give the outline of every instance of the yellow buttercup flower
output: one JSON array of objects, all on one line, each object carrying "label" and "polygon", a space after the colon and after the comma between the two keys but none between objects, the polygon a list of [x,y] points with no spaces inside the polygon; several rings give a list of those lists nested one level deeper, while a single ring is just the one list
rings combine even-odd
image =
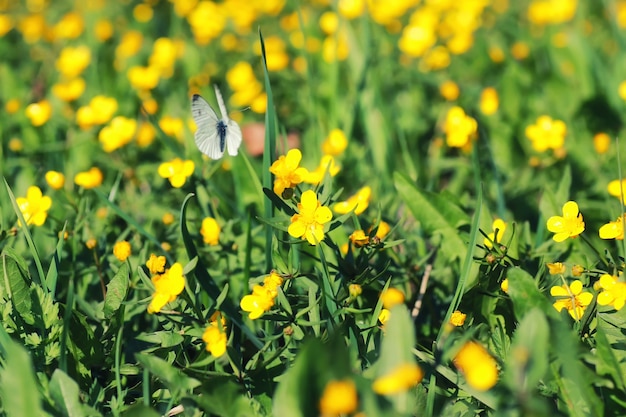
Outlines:
[{"label": "yellow buttercup flower", "polygon": [[490,249],[493,247],[493,243],[500,243],[508,225],[501,219],[498,218],[494,220],[492,226],[493,232],[489,233],[487,238],[485,238],[483,242],[486,247]]},{"label": "yellow buttercup flower", "polygon": [[344,133],[341,129],[332,129],[326,139],[322,144],[322,152],[327,155],[337,156],[343,153],[347,147],[348,143],[347,139]]},{"label": "yellow buttercup flower", "polygon": [[81,78],[75,78],[70,80],[62,82],[57,83],[52,86],[52,93],[59,98],[64,101],[69,102],[73,101],[79,98],[83,93],[85,91],[86,85],[85,81]]},{"label": "yellow buttercup flower", "polygon": [[492,87],[487,87],[482,91],[480,99],[480,108],[481,112],[485,115],[491,115],[495,113],[498,109],[499,105],[499,99],[497,91]]},{"label": "yellow buttercup flower", "polygon": [[439,86],[439,91],[441,95],[445,100],[449,101],[453,101],[458,98],[460,94],[460,90],[458,85],[454,81],[448,80],[444,82]]},{"label": "yellow buttercup flower", "polygon": [[93,167],[88,171],[80,172],[74,176],[74,182],[75,184],[82,187],[86,189],[90,189],[95,188],[101,185],[103,181],[103,174],[101,170],[97,167]]},{"label": "yellow buttercup flower", "polygon": [[321,159],[320,163],[316,169],[312,171],[308,171],[304,177],[303,182],[316,185],[320,183],[323,179],[327,171],[332,177],[336,176],[340,169],[340,166],[336,164],[334,157],[330,155],[324,155]]},{"label": "yellow buttercup flower", "polygon": [[390,310],[394,306],[404,303],[405,299],[404,293],[396,288],[390,287],[381,294],[381,298],[383,303],[383,307]]},{"label": "yellow buttercup flower", "polygon": [[213,217],[207,217],[203,219],[201,228],[200,232],[203,237],[204,243],[211,245],[217,245],[219,240],[221,229],[217,222]]},{"label": "yellow buttercup flower", "polygon": [[166,304],[175,300],[178,295],[182,292],[185,286],[185,280],[183,274],[183,267],[179,262],[173,264],[171,268],[166,270],[163,274],[153,276],[151,280],[155,287],[155,292],[148,308],[148,313],[158,313]]},{"label": "yellow buttercup flower", "polygon": [[626,214],[625,214],[617,218],[615,222],[610,222],[602,226],[599,230],[599,235],[601,239],[609,239],[624,240],[624,218],[626,218]]},{"label": "yellow buttercup flower", "polygon": [[593,143],[595,151],[599,154],[604,154],[610,149],[611,139],[609,135],[601,132],[594,135],[593,138]]},{"label": "yellow buttercup flower", "polygon": [[123,117],[124,116],[116,116],[113,120],[99,132],[98,138],[102,145],[105,152],[109,153],[131,142],[136,130],[137,126],[136,120]]},{"label": "yellow buttercup flower", "polygon": [[450,322],[453,326],[458,327],[462,326],[465,322],[467,315],[458,310],[455,310],[451,316],[450,318]]},{"label": "yellow buttercup flower", "polygon": [[551,275],[561,275],[565,273],[566,272],[566,268],[564,264],[560,262],[555,262],[557,263],[548,263],[546,264],[548,268],[550,276]]},{"label": "yellow buttercup flower", "polygon": [[623,198],[625,205],[626,203],[626,180],[614,180],[609,183],[607,188],[610,195],[618,198]]},{"label": "yellow buttercup flower", "polygon": [[56,62],[56,67],[66,78],[71,79],[79,76],[89,64],[91,60],[91,50],[86,46],[83,45],[75,47],[67,46],[63,48]]},{"label": "yellow buttercup flower", "polygon": [[322,416],[333,416],[350,414],[357,409],[358,401],[356,387],[353,381],[349,380],[344,380],[338,381],[334,380],[327,383],[322,394],[319,405],[319,409]]},{"label": "yellow buttercup flower", "polygon": [[404,392],[421,382],[424,376],[423,370],[416,363],[405,363],[398,366],[387,374],[377,378],[372,385],[374,392],[383,395],[391,395]]},{"label": "yellow buttercup flower", "polygon": [[129,242],[125,241],[120,241],[115,244],[113,248],[113,253],[116,258],[121,262],[124,262],[131,254],[131,246]]},{"label": "yellow buttercup flower", "polygon": [[369,242],[369,236],[365,234],[366,233],[362,230],[356,230],[356,231],[352,233],[349,237],[350,241],[352,242],[355,247],[359,248],[364,246],[368,244]]},{"label": "yellow buttercup flower", "polygon": [[626,303],[626,283],[619,281],[615,276],[608,274],[603,274],[600,278],[599,283],[599,287],[603,290],[598,294],[597,301],[599,305],[612,305],[616,310],[620,310]]},{"label": "yellow buttercup flower", "polygon": [[[47,213],[52,204],[52,199],[48,196],[43,195],[40,188],[36,186],[30,186],[27,190],[26,197],[19,197],[15,200],[27,225],[31,225],[42,226],[47,218]],[[18,220],[18,226],[22,226]]]},{"label": "yellow buttercup flower", "polygon": [[585,224],[583,221],[583,217],[579,210],[577,203],[573,201],[567,201],[562,208],[563,216],[553,216],[548,219],[547,224],[548,231],[555,233],[553,240],[560,243],[568,238],[575,238],[585,230]]},{"label": "yellow buttercup flower", "polygon": [[332,218],[332,212],[328,207],[322,206],[318,200],[315,192],[311,190],[307,190],[302,194],[300,203],[298,203],[298,213],[293,215],[291,219],[291,223],[288,229],[288,233],[293,237],[306,239],[311,245],[315,245],[324,239],[324,224],[328,223]]},{"label": "yellow buttercup flower", "polygon": [[364,186],[354,195],[350,197],[345,201],[336,203],[333,207],[333,209],[336,213],[343,214],[349,213],[353,210],[356,215],[359,215],[365,211],[369,205],[369,203],[371,196],[371,188],[368,186]]},{"label": "yellow buttercup flower", "polygon": [[498,379],[498,375],[497,364],[495,360],[483,346],[473,341],[468,341],[457,354],[453,361],[456,367],[463,373],[468,384],[475,389],[482,391],[486,391],[494,386]]},{"label": "yellow buttercup flower", "polygon": [[149,66],[145,67],[141,66],[134,66],[129,69],[127,76],[131,84],[135,89],[143,91],[148,90],[154,89],[158,85],[160,78],[160,72],[157,67]]},{"label": "yellow buttercup flower", "polygon": [[462,148],[468,149],[471,145],[472,141],[476,138],[478,130],[478,126],[475,119],[465,114],[464,110],[458,106],[454,106],[447,113],[443,129],[446,134],[446,142],[448,146]]},{"label": "yellow buttercup flower", "polygon": [[299,167],[302,156],[301,152],[297,149],[293,149],[288,152],[286,156],[280,156],[278,160],[275,161],[269,169],[270,172],[275,175],[274,185],[273,190],[277,195],[281,196],[286,188],[292,188],[303,181],[308,172],[305,168]]},{"label": "yellow buttercup flower", "polygon": [[53,28],[54,37],[57,39],[76,39],[83,33],[84,29],[84,19],[79,13],[75,12],[70,12],[65,14],[61,19]]},{"label": "yellow buttercup flower", "polygon": [[33,126],[41,126],[47,122],[50,118],[52,113],[52,107],[48,100],[42,100],[42,101],[35,103],[30,104],[26,107],[25,112],[30,121]]},{"label": "yellow buttercup flower", "polygon": [[209,324],[205,330],[202,337],[203,340],[206,344],[206,350],[210,352],[212,356],[217,358],[222,356],[226,352],[227,342],[226,328],[225,326],[226,322],[224,317],[219,312],[215,312],[211,318]]},{"label": "yellow buttercup flower", "polygon": [[195,166],[192,160],[183,160],[179,158],[175,158],[169,162],[165,162],[159,165],[158,172],[159,176],[168,179],[171,185],[176,188],[182,187],[185,183],[187,178],[193,174]]},{"label": "yellow buttercup flower", "polygon": [[46,181],[50,187],[56,190],[62,189],[65,183],[65,177],[63,173],[56,171],[50,171],[46,172],[45,177]]},{"label": "yellow buttercup flower", "polygon": [[587,306],[591,303],[593,296],[591,293],[582,291],[583,287],[581,281],[575,280],[570,285],[564,284],[561,286],[553,286],[550,291],[550,294],[555,297],[558,297],[557,301],[552,306],[559,312],[564,308],[566,308],[571,317],[577,321],[581,319]]},{"label": "yellow buttercup flower", "polygon": [[527,126],[525,130],[525,134],[532,144],[533,149],[538,152],[542,152],[548,149],[558,150],[562,148],[564,144],[565,137],[567,130],[565,123],[563,121],[553,119],[549,116],[543,115],[538,118],[535,124]]},{"label": "yellow buttercup flower", "polygon": [[164,256],[156,256],[155,254],[151,254],[150,257],[146,263],[146,265],[152,275],[163,273],[165,269],[166,259]]},{"label": "yellow buttercup flower", "polygon": [[265,312],[270,310],[274,304],[274,297],[270,288],[265,288],[265,286],[255,285],[253,288],[252,294],[244,296],[240,303],[240,307],[245,311],[249,313],[249,319],[254,320],[262,316]]},{"label": "yellow buttercup flower", "polygon": [[378,321],[384,326],[391,316],[391,313],[389,309],[383,308],[380,312],[378,317]]},{"label": "yellow buttercup flower", "polygon": [[163,116],[159,121],[159,126],[166,134],[175,138],[180,141],[184,136],[184,123],[181,118],[177,118],[170,116]]}]

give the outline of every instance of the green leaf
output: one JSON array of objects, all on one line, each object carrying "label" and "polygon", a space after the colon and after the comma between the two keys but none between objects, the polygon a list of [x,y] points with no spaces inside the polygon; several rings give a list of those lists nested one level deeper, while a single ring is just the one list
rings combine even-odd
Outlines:
[{"label": "green leaf", "polygon": [[109,319],[117,312],[125,298],[129,287],[129,265],[125,261],[121,266],[115,275],[107,285],[107,290],[104,305],[104,313],[106,318]]},{"label": "green leaf", "polygon": [[626,308],[610,313],[604,312],[598,312],[597,330],[595,335],[596,347],[596,373],[599,375],[610,375],[618,388],[623,391],[626,391],[626,384],[624,377],[626,374],[626,351],[622,348],[624,339],[623,330],[626,326]]},{"label": "green leaf", "polygon": [[0,255],[0,278],[2,281],[0,284],[3,287],[1,292],[7,294],[15,309],[26,323],[32,325],[35,323],[35,318],[32,312],[32,301],[29,289],[31,282],[30,276],[28,274],[28,270],[22,257],[17,254],[13,249],[6,247]]},{"label": "green leaf", "polygon": [[416,187],[409,178],[396,172],[394,176],[395,186],[400,196],[415,218],[428,234],[437,234],[441,236],[441,251],[445,258],[451,261],[465,258],[467,251],[467,245],[460,236],[457,228],[468,223],[468,216],[461,208],[444,195],[421,190]]},{"label": "green leaf", "polygon": [[173,393],[190,392],[201,384],[199,381],[186,375],[180,370],[174,367],[164,360],[155,356],[141,353],[137,353],[135,357],[142,367],[146,369],[162,381]]},{"label": "green leaf", "polygon": [[74,417],[84,416],[85,414],[82,406],[79,400],[80,390],[78,384],[64,372],[59,369],[56,369],[53,374],[49,386],[50,394],[54,401],[56,406],[65,416]]},{"label": "green leaf", "polygon": [[127,411],[122,414],[123,417],[161,417],[162,415],[148,406],[143,404],[138,403],[129,407]]},{"label": "green leaf", "polygon": [[519,268],[509,268],[507,275],[509,285],[509,289],[508,293],[511,299],[516,317],[520,320],[529,312],[533,309],[537,308],[542,311],[550,317],[558,317],[558,314],[549,302],[544,294],[540,292],[534,279],[526,272]]},{"label": "green leaf", "polygon": [[262,415],[255,408],[251,399],[247,398],[242,386],[236,383],[232,377],[215,377],[207,379],[205,384],[200,388],[201,395],[195,395],[192,397],[187,397],[186,400],[191,400],[208,414],[226,417],[253,417]]},{"label": "green leaf", "polygon": [[39,390],[30,355],[22,346],[10,339],[2,326],[0,326],[0,348],[2,352],[3,360],[3,365],[0,369],[0,398],[3,410],[8,417],[40,416],[47,416],[42,407],[42,401]]}]

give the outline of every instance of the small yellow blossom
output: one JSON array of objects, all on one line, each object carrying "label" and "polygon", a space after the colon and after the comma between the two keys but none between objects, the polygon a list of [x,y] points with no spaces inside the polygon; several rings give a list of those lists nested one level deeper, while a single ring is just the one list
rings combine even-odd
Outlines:
[{"label": "small yellow blossom", "polygon": [[599,154],[604,154],[610,149],[611,139],[609,135],[601,132],[594,135],[593,139],[593,143],[595,151]]},{"label": "small yellow blossom", "polygon": [[41,126],[47,122],[50,118],[52,113],[52,107],[48,100],[42,100],[42,101],[35,103],[30,104],[26,107],[25,112],[30,121],[33,126]]},{"label": "small yellow blossom", "polygon": [[265,312],[270,310],[274,304],[274,297],[272,294],[271,290],[260,285],[255,285],[253,288],[252,294],[244,296],[240,303],[240,307],[245,311],[249,313],[249,319],[254,320],[262,316]]},{"label": "small yellow blossom", "polygon": [[82,45],[75,47],[67,46],[63,48],[55,64],[57,69],[67,78],[70,79],[77,77],[82,73],[89,64],[91,60],[91,50],[86,46]]},{"label": "small yellow blossom", "polygon": [[168,225],[172,224],[173,223],[175,219],[173,214],[168,212],[163,215],[162,220],[163,224]]},{"label": "small yellow blossom", "polygon": [[365,234],[366,233],[362,230],[355,230],[349,237],[350,241],[352,242],[355,247],[359,248],[364,246],[368,244],[369,242],[369,236]]},{"label": "small yellow blossom", "polygon": [[576,265],[572,266],[572,274],[574,277],[578,277],[582,275],[585,271],[585,269],[583,266],[579,265]]},{"label": "small yellow blossom", "polygon": [[619,84],[618,89],[618,95],[624,100],[626,100],[626,81],[623,81]]},{"label": "small yellow blossom", "polygon": [[450,80],[443,82],[439,87],[439,91],[441,95],[445,100],[449,101],[453,101],[458,98],[460,94],[460,90],[458,84]]},{"label": "small yellow blossom", "polygon": [[350,197],[345,201],[336,203],[333,207],[333,210],[337,213],[341,214],[345,214],[350,212],[354,210],[355,215],[359,215],[365,211],[369,205],[370,200],[371,196],[371,188],[368,186],[364,186],[354,195]]},{"label": "small yellow blossom", "polygon": [[24,150],[24,144],[22,140],[18,138],[11,138],[9,141],[8,145],[8,149],[13,152],[18,153]]},{"label": "small yellow blossom", "polygon": [[415,363],[405,363],[398,366],[387,374],[379,377],[375,380],[372,386],[375,393],[382,395],[391,395],[407,391],[411,388],[420,383],[424,376],[423,370]]},{"label": "small yellow blossom", "polygon": [[391,313],[389,309],[383,308],[380,312],[378,317],[378,321],[384,326],[385,324],[389,319],[391,315]]},{"label": "small yellow blossom", "polygon": [[83,33],[84,29],[84,20],[81,14],[77,12],[69,12],[62,17],[59,22],[56,23],[53,28],[53,32],[56,39],[76,39]]},{"label": "small yellow blossom", "polygon": [[114,31],[114,27],[110,20],[105,19],[101,19],[96,22],[94,29],[95,36],[98,41],[104,42],[110,39],[113,35]]},{"label": "small yellow blossom", "polygon": [[138,22],[142,22],[143,23],[148,22],[152,19],[154,12],[150,5],[144,3],[140,3],[133,8],[133,15],[134,19]]},{"label": "small yellow blossom", "polygon": [[203,237],[204,243],[214,246],[213,245],[218,245],[221,229],[219,225],[215,219],[211,217],[207,217],[203,219],[201,228],[200,232]]},{"label": "small yellow blossom", "polygon": [[168,179],[171,185],[175,188],[179,188],[183,186],[188,178],[193,174],[195,167],[193,161],[189,160],[184,161],[179,158],[175,158],[169,162],[165,162],[159,165],[158,172],[159,176]]},{"label": "small yellow blossom", "polygon": [[113,248],[113,253],[116,258],[121,262],[124,262],[131,254],[131,246],[129,242],[125,241],[120,241],[115,244]]},{"label": "small yellow blossom", "polygon": [[501,219],[497,218],[492,222],[492,228],[493,232],[489,233],[487,238],[485,238],[483,242],[486,247],[490,249],[493,247],[493,243],[500,243],[508,225]]},{"label": "small yellow blossom", "polygon": [[550,294],[555,297],[558,297],[557,301],[552,306],[559,312],[564,308],[566,308],[571,317],[577,321],[581,319],[587,306],[591,303],[593,296],[591,293],[582,291],[583,287],[581,281],[575,280],[570,285],[564,284],[561,286],[553,286],[550,291]]},{"label": "small yellow blossom", "polygon": [[352,413],[357,409],[358,401],[356,387],[353,381],[349,380],[335,381],[335,380],[327,383],[322,394],[319,405],[319,409],[322,416],[331,416],[344,415]]},{"label": "small yellow blossom", "polygon": [[339,32],[325,38],[322,44],[322,58],[327,63],[331,63],[346,60],[349,54],[349,45],[346,33],[342,32]]},{"label": "small yellow blossom", "polygon": [[92,238],[90,238],[85,242],[85,246],[89,249],[92,250],[96,247],[97,243],[96,239]]},{"label": "small yellow blossom", "polygon": [[335,33],[339,26],[339,19],[336,13],[330,11],[322,13],[319,19],[319,25],[322,30],[326,35],[330,35]]},{"label": "small yellow blossom", "polygon": [[[206,350],[210,352],[212,356],[217,358],[222,356],[226,352],[227,342],[227,338],[225,324],[225,319],[220,315],[222,314],[216,312],[211,318],[209,324],[205,330],[202,337],[203,340],[206,344]],[[221,323],[218,322],[219,319]]]},{"label": "small yellow blossom", "polygon": [[52,86],[52,93],[59,98],[64,101],[69,102],[74,101],[80,97],[85,90],[86,86],[86,82],[81,78],[73,78],[73,79],[62,82],[57,83]]},{"label": "small yellow blossom", "polygon": [[599,286],[603,290],[598,294],[597,301],[599,305],[612,305],[616,310],[620,310],[626,303],[626,283],[619,281],[615,276],[608,274],[604,274],[600,277]]},{"label": "small yellow blossom", "polygon": [[184,123],[182,119],[169,116],[163,116],[159,121],[159,126],[166,134],[175,138],[180,141],[183,137],[184,133]]},{"label": "small yellow blossom", "polygon": [[508,293],[509,286],[509,282],[508,278],[505,278],[501,283],[500,287],[503,292]]},{"label": "small yellow blossom", "polygon": [[565,273],[566,272],[566,268],[564,264],[560,262],[555,262],[557,263],[548,263],[546,264],[549,270],[549,274],[552,275],[561,275]]},{"label": "small yellow blossom", "polygon": [[476,138],[478,130],[478,126],[475,119],[465,114],[464,110],[458,106],[454,106],[447,113],[443,129],[446,134],[446,142],[449,147],[455,147],[467,149],[471,146],[472,141]]},{"label": "small yellow blossom", "polygon": [[[19,197],[15,200],[27,225],[42,226],[47,218],[47,213],[52,204],[52,199],[48,196],[43,195],[40,188],[36,186],[30,186],[27,190],[26,197]],[[21,222],[18,221],[18,224],[21,228]]]},{"label": "small yellow blossom", "polygon": [[343,131],[339,129],[332,129],[329,134],[325,140],[322,144],[322,152],[327,155],[337,156],[343,153],[347,147],[348,143],[347,139]]},{"label": "small yellow blossom", "polygon": [[173,264],[171,268],[166,270],[163,274],[153,276],[151,280],[155,287],[155,292],[148,308],[148,313],[158,313],[166,304],[175,300],[178,295],[182,292],[185,286],[185,280],[183,274],[183,267],[179,262]]},{"label": "small yellow blossom", "polygon": [[348,288],[349,289],[349,293],[352,298],[355,298],[362,294],[362,286],[358,284],[352,283],[354,284],[350,284]]},{"label": "small yellow blossom", "polygon": [[117,149],[122,147],[130,142],[135,134],[137,127],[137,122],[135,119],[131,119],[121,116],[116,116],[113,120],[99,132],[98,138],[105,152],[110,153]]},{"label": "small yellow blossom", "polygon": [[146,266],[149,270],[152,275],[159,274],[163,273],[165,269],[166,259],[164,256],[156,256],[155,254],[151,254],[149,259],[146,262]]},{"label": "small yellow blossom", "polygon": [[468,341],[461,349],[454,358],[454,365],[463,373],[468,384],[475,389],[482,391],[486,391],[494,386],[498,379],[498,375],[497,364],[495,360],[483,346],[473,341]]},{"label": "small yellow blossom", "polygon": [[528,57],[530,53],[530,49],[527,43],[521,41],[517,41],[512,45],[511,50],[511,55],[516,59],[521,61]]},{"label": "small yellow blossom", "polygon": [[285,189],[292,188],[296,185],[302,182],[308,173],[306,169],[299,166],[302,156],[301,152],[297,149],[293,149],[288,152],[286,156],[280,156],[272,165],[269,170],[275,177],[273,191],[281,197]]},{"label": "small yellow blossom", "polygon": [[63,188],[65,181],[65,177],[63,173],[56,171],[48,171],[45,175],[46,182],[47,182],[49,186],[55,190],[59,190],[59,189]]},{"label": "small yellow blossom", "polygon": [[614,180],[609,183],[607,188],[610,195],[618,198],[619,199],[623,198],[625,205],[626,203],[626,180]]},{"label": "small yellow blossom", "polygon": [[293,215],[291,219],[291,223],[288,228],[288,232],[292,237],[306,239],[311,245],[315,245],[324,239],[324,224],[328,223],[332,218],[332,212],[328,207],[322,206],[318,200],[315,192],[311,190],[307,190],[302,194],[300,203],[298,203],[298,213]]},{"label": "small yellow blossom", "polygon": [[565,138],[567,131],[566,125],[563,121],[553,119],[549,116],[543,115],[538,118],[535,124],[527,126],[525,130],[525,134],[532,144],[533,149],[538,152],[545,152],[547,149],[558,150],[563,147]]},{"label": "small yellow blossom", "polygon": [[624,223],[623,221],[626,215],[619,216],[614,222],[610,222],[602,226],[599,230],[599,235],[601,239],[609,239],[624,240]]},{"label": "small yellow blossom", "polygon": [[585,225],[582,214],[580,212],[577,203],[573,201],[568,201],[562,207],[563,216],[553,216],[548,219],[547,224],[548,231],[555,233],[553,240],[560,243],[568,238],[574,238],[581,234],[585,230]]},{"label": "small yellow blossom", "polygon": [[455,310],[451,316],[450,320],[450,324],[454,326],[458,327],[462,326],[465,322],[467,315],[458,310]]},{"label": "small yellow blossom", "polygon": [[149,66],[145,67],[139,66],[135,66],[130,68],[127,75],[130,82],[133,87],[138,90],[152,90],[158,85],[160,77],[160,73],[157,67]]},{"label": "small yellow blossom", "polygon": [[90,189],[95,188],[101,185],[103,181],[103,175],[101,170],[97,167],[93,167],[88,171],[80,172],[74,176],[74,182],[75,184],[82,187],[86,189]]},{"label": "small yellow blossom", "polygon": [[386,309],[390,309],[394,306],[404,303],[405,299],[404,293],[396,288],[390,287],[381,294],[381,298],[383,303],[383,307]]},{"label": "small yellow blossom", "polygon": [[332,177],[336,176],[340,169],[339,165],[337,165],[333,156],[329,155],[325,155],[321,158],[320,163],[316,169],[312,171],[308,171],[305,176],[304,174],[303,182],[316,185],[320,183],[323,179],[327,171]]},{"label": "small yellow blossom", "polygon": [[148,122],[142,122],[137,129],[136,140],[137,145],[141,147],[146,147],[150,145],[154,140],[156,136],[156,130],[152,124]]},{"label": "small yellow blossom", "polygon": [[487,87],[482,91],[480,99],[480,111],[485,115],[491,115],[495,113],[498,109],[499,105],[499,99],[497,91],[492,87]]},{"label": "small yellow blossom", "polygon": [[19,100],[14,98],[8,100],[5,105],[5,111],[9,114],[14,114],[18,111],[19,111],[21,105]]}]

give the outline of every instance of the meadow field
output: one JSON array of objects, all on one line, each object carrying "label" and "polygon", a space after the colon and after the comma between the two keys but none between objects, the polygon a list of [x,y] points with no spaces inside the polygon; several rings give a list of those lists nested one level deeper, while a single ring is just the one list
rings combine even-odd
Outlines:
[{"label": "meadow field", "polygon": [[[624,225],[626,197],[621,161],[626,159],[626,0],[509,0],[144,0],[0,0],[0,402],[0,416],[275,416],[279,417],[338,416],[615,416],[626,416],[626,298]],[[215,86],[222,92],[227,115],[221,113]]]}]

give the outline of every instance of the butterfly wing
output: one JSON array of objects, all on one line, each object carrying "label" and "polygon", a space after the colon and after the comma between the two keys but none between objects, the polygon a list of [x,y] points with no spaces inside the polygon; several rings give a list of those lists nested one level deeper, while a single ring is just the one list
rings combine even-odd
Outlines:
[{"label": "butterfly wing", "polygon": [[224,151],[220,143],[221,139],[217,127],[219,120],[215,112],[206,101],[199,94],[194,94],[192,98],[192,115],[197,127],[195,134],[195,142],[200,151],[215,160],[220,159],[223,155]]},{"label": "butterfly wing", "polygon": [[240,128],[236,122],[232,119],[228,121],[226,136],[226,147],[227,145],[229,155],[234,156],[238,154],[238,149],[241,144],[242,140],[242,133]]}]

